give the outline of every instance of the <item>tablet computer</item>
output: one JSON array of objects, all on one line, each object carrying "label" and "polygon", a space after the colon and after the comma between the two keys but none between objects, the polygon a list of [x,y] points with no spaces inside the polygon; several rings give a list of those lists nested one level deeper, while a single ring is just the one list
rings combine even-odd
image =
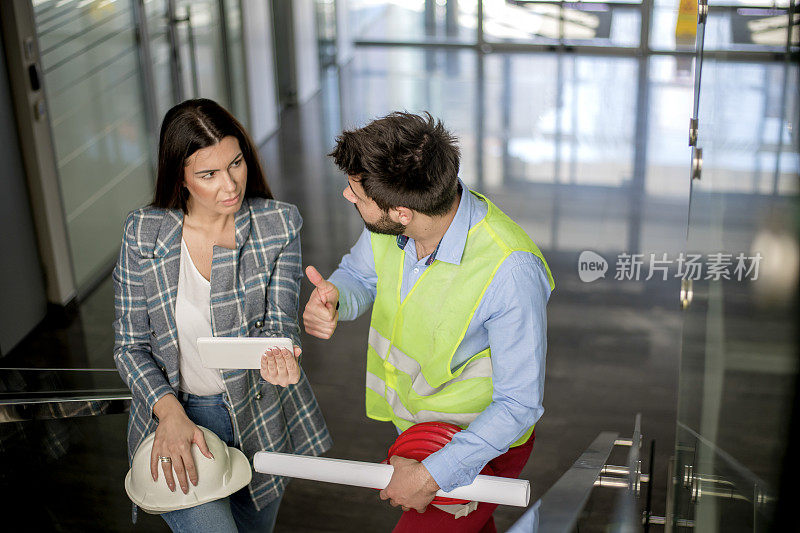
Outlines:
[{"label": "tablet computer", "polygon": [[202,363],[206,368],[221,369],[261,369],[260,360],[265,351],[274,348],[286,348],[290,350],[294,347],[290,338],[271,337],[201,337],[196,340]]}]

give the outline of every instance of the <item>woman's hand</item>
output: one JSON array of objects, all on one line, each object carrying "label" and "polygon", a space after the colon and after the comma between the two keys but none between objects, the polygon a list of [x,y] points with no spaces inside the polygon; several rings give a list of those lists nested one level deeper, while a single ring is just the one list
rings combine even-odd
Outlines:
[{"label": "woman's hand", "polygon": [[[175,482],[173,476],[173,469],[184,494],[188,493],[189,488],[187,478],[195,487],[198,482],[198,477],[191,451],[192,444],[197,444],[202,454],[210,459],[214,458],[207,446],[202,430],[187,417],[183,408],[173,394],[168,394],[159,400],[154,407],[154,411],[160,420],[156,430],[150,461],[151,474],[155,482],[158,478],[159,464],[163,471],[166,482],[171,491],[175,491]],[[161,461],[160,457],[167,457],[172,460],[168,462]]]},{"label": "woman's hand", "polygon": [[300,368],[297,359],[302,352],[298,346],[294,346],[294,355],[286,348],[281,349],[275,348],[265,352],[261,359],[261,369],[260,371],[262,378],[272,384],[284,387],[298,382],[300,377]]}]

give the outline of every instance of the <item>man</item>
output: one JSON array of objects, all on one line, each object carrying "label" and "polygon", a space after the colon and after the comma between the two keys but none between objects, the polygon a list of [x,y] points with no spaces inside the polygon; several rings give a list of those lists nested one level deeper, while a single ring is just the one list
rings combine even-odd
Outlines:
[{"label": "man", "polygon": [[362,128],[341,133],[331,156],[349,179],[342,195],[355,206],[365,222],[366,229],[327,281],[310,265],[305,272],[315,287],[302,315],[307,333],[320,338],[331,338],[339,319],[352,321],[373,305],[367,357],[366,406],[369,418],[394,422],[399,432],[426,420],[448,422],[464,427],[447,445],[421,462],[395,456],[390,459],[395,472],[380,497],[405,510],[395,531],[492,531],[495,505],[481,504],[463,519],[429,504],[439,488],[447,491],[470,483],[489,461],[496,475],[518,477],[532,450],[534,425],[541,415],[546,349],[546,303],[555,284],[542,254],[525,232],[487,199],[470,191],[457,177],[460,155],[455,139],[438,120],[407,113],[393,113]]}]

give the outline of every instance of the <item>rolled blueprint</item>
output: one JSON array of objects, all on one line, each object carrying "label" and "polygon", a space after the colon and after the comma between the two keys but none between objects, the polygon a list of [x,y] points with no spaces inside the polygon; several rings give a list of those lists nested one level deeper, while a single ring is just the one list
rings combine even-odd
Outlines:
[{"label": "rolled blueprint", "polygon": [[[329,458],[305,456],[274,452],[257,452],[254,456],[253,464],[256,471],[262,473],[325,482],[377,489],[385,489],[391,478],[394,468],[390,465]],[[528,505],[530,494],[530,484],[528,480],[516,479],[482,475],[478,475],[473,483],[447,492],[439,489],[437,496],[489,503],[524,507]]]}]

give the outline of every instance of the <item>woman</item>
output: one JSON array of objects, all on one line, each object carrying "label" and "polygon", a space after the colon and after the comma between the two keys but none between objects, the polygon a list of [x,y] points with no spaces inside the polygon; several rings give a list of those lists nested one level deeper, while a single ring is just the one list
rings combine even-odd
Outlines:
[{"label": "woman", "polygon": [[[303,222],[295,206],[273,200],[252,141],[239,122],[217,103],[206,99],[188,100],[168,111],[161,126],[156,189],[152,205],[131,212],[126,221],[119,260],[114,271],[115,301],[115,364],[133,393],[128,430],[129,458],[148,434],[155,431],[151,465],[153,479],[162,477],[171,489],[188,491],[188,484],[199,482],[190,452],[193,443],[210,458],[199,424],[251,457],[257,451],[265,450],[317,455],[330,448],[331,440],[311,388],[296,359],[300,355],[297,313],[301,266],[299,231]],[[254,473],[251,484],[225,499],[161,515],[174,531],[272,531],[286,479]],[[210,370],[201,365],[195,339],[210,336],[259,336],[292,338],[295,353],[272,351],[262,356],[261,370]]]}]

